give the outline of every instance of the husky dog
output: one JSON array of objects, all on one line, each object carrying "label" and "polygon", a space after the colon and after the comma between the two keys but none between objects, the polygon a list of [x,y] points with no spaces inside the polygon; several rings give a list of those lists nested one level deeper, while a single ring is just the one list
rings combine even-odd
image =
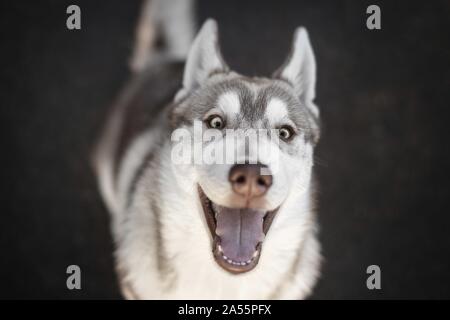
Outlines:
[{"label": "husky dog", "polygon": [[[144,9],[138,29],[137,43],[132,65],[134,76],[114,107],[95,151],[94,163],[101,193],[111,214],[112,231],[116,246],[115,259],[123,295],[130,299],[294,299],[308,297],[318,277],[321,257],[314,206],[313,151],[319,139],[319,111],[314,103],[316,75],[315,59],[306,30],[302,27],[296,30],[291,51],[286,62],[270,78],[248,77],[230,70],[220,54],[217,23],[211,19],[205,22],[195,38],[190,1],[154,1]],[[234,131],[268,130],[256,143],[248,144],[245,135],[235,135],[231,144],[226,144],[225,151],[235,155],[232,161],[216,162],[192,161],[192,153],[183,164],[174,160],[177,131],[194,137],[197,129],[215,132],[215,140],[194,139],[193,145],[203,157],[213,148],[222,147]],[[166,47],[158,49],[155,45],[158,35],[163,38]],[[259,151],[262,145],[268,152]]]}]

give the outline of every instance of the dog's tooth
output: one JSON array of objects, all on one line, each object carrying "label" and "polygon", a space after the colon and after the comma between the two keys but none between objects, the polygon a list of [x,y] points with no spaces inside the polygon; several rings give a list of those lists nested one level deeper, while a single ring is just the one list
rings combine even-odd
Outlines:
[{"label": "dog's tooth", "polygon": [[226,260],[228,260],[228,257],[224,255],[223,254],[223,258]]},{"label": "dog's tooth", "polygon": [[259,252],[258,250],[256,251],[255,251],[252,257],[252,259],[257,257],[257,256]]},{"label": "dog's tooth", "polygon": [[221,246],[222,245],[218,245],[218,248],[219,252],[223,252],[223,250]]},{"label": "dog's tooth", "polygon": [[227,262],[231,264],[234,262],[230,259],[228,259]]},{"label": "dog's tooth", "polygon": [[253,259],[250,259],[246,261],[246,264],[250,264],[252,260]]},{"label": "dog's tooth", "polygon": [[239,263],[242,265],[240,266],[245,266],[247,264],[244,262]]}]

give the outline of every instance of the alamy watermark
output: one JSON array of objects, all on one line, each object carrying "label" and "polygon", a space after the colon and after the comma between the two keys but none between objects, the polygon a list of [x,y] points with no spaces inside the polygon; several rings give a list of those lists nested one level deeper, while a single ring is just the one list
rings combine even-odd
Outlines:
[{"label": "alamy watermark", "polygon": [[66,285],[69,290],[75,290],[73,289],[80,290],[81,288],[81,268],[77,265],[69,265],[66,270],[66,274],[69,274],[66,281]]},{"label": "alamy watermark", "polygon": [[377,30],[381,29],[381,10],[379,6],[377,5],[371,5],[367,7],[366,12],[366,13],[371,15],[366,19],[366,25],[369,30],[372,30],[377,29]]},{"label": "alamy watermark", "polygon": [[372,290],[377,289],[377,290],[381,289],[381,270],[379,266],[377,265],[371,265],[367,267],[366,272],[366,273],[371,275],[366,279],[366,285],[369,290]]},{"label": "alamy watermark", "polygon": [[[271,164],[271,168],[272,174],[277,170],[277,165],[280,159],[280,144],[281,142],[279,129],[228,129],[221,130],[213,129],[203,129],[202,121],[194,121],[193,130],[182,128],[174,130],[171,136],[172,145],[171,158],[172,162],[176,165],[185,165],[190,164],[195,165],[206,164],[204,165],[221,164],[254,164],[258,163],[258,159],[262,159]],[[263,170],[260,174],[271,174]]]},{"label": "alamy watermark", "polygon": [[71,5],[67,7],[66,12],[67,14],[71,14],[67,17],[66,24],[67,29],[72,30],[80,30],[81,28],[81,10],[79,6],[77,5]]}]

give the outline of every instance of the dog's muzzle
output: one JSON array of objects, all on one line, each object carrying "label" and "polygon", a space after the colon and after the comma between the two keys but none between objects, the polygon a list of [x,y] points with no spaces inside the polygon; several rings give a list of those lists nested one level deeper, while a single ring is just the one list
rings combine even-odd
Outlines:
[{"label": "dog's muzzle", "polygon": [[[219,205],[210,200],[199,185],[199,194],[206,220],[213,238],[213,252],[216,262],[227,271],[234,273],[240,273],[252,270],[258,263],[264,239],[267,232],[278,209],[270,211],[254,208],[249,205],[233,208]],[[251,204],[253,200],[257,200],[266,194],[272,184],[272,176],[266,166],[258,164],[236,164],[229,171],[229,181],[233,191],[241,204]]]}]

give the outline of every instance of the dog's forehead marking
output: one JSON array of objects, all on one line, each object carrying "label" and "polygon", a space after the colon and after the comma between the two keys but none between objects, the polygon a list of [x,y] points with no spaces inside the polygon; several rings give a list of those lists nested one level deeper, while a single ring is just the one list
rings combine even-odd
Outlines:
[{"label": "dog's forehead marking", "polygon": [[288,110],[287,105],[282,99],[275,97],[271,97],[273,98],[270,98],[267,104],[265,112],[265,116],[269,121],[272,124],[276,124],[280,122],[288,117]]},{"label": "dog's forehead marking", "polygon": [[236,92],[232,91],[228,91],[228,92],[223,93],[219,96],[217,104],[218,106],[228,117],[232,117],[240,113],[240,111],[241,105],[239,96]]}]

